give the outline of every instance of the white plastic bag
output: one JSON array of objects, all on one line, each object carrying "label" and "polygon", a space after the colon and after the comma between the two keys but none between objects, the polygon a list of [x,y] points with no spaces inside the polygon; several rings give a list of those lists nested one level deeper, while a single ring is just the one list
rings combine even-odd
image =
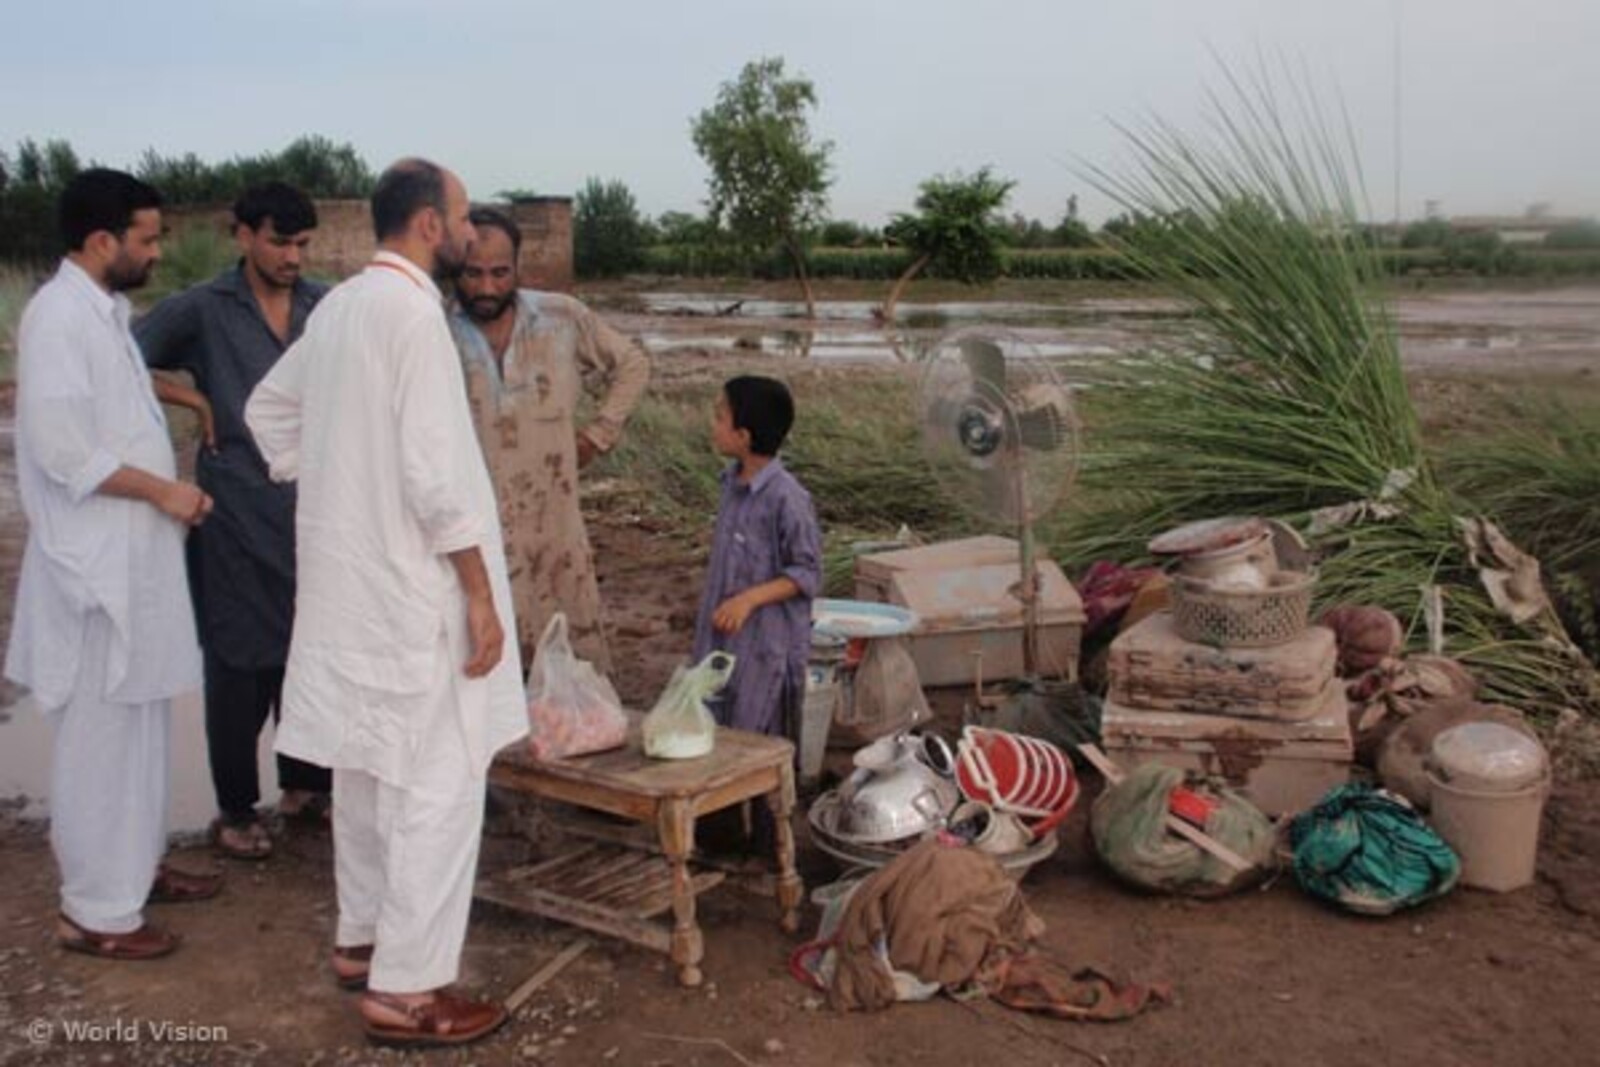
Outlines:
[{"label": "white plastic bag", "polygon": [[530,726],[529,749],[534,758],[544,760],[564,758],[622,746],[627,738],[628,720],[613,686],[587,662],[577,658],[570,646],[566,615],[557,612],[549,621],[538,643],[527,687],[527,712]]},{"label": "white plastic bag", "polygon": [[679,667],[642,724],[643,746],[647,756],[666,759],[688,759],[705,755],[713,749],[716,723],[704,701],[725,686],[731,676],[736,660],[732,655],[718,651],[710,654],[695,667]]}]

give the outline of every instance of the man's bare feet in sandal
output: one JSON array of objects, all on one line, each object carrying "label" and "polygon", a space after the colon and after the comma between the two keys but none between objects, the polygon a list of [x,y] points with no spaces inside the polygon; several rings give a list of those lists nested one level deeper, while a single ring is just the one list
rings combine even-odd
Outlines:
[{"label": "man's bare feet in sandal", "polygon": [[368,944],[352,946],[336,946],[331,957],[331,964],[338,986],[345,991],[365,991],[375,946]]},{"label": "man's bare feet in sandal", "polygon": [[218,816],[210,825],[210,840],[215,851],[230,858],[253,860],[263,860],[271,855],[273,848],[270,836],[261,820],[253,814],[247,817]]},{"label": "man's bare feet in sandal", "polygon": [[179,937],[160,927],[147,923],[137,929],[126,933],[107,933],[95,931],[79,925],[64,915],[59,915],[57,925],[57,943],[64,949],[112,960],[144,960],[160,958],[173,952],[179,945]]},{"label": "man's bare feet in sandal", "polygon": [[368,991],[362,998],[361,1011],[368,1040],[376,1045],[399,1048],[461,1045],[476,1041],[491,1034],[507,1021],[509,1012],[499,1002],[472,1000],[441,989],[431,993],[397,994]]},{"label": "man's bare feet in sandal", "polygon": [[328,793],[305,790],[285,790],[280,797],[277,807],[277,813],[285,822],[309,826],[325,827],[331,824],[331,798]]}]

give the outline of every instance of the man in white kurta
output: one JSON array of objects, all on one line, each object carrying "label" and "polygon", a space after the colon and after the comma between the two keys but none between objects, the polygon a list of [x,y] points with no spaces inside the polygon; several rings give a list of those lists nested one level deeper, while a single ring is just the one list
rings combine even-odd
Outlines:
[{"label": "man in white kurta", "polygon": [[129,328],[130,304],[121,291],[142,285],[159,256],[160,200],[154,190],[120,171],[90,170],[79,176],[63,193],[61,213],[70,251],[55,275],[30,301],[21,319],[18,338],[16,465],[20,494],[29,525],[5,666],[6,676],[30,689],[55,726],[51,787],[51,841],[62,875],[60,939],[64,946],[111,958],[132,959],[164,955],[177,945],[172,934],[144,922],[143,909],[154,888],[165,843],[171,698],[201,683],[201,663],[183,559],[184,530],[205,517],[210,500],[194,486],[179,482],[165,418]]},{"label": "man in white kurta", "polygon": [[[303,335],[252,393],[244,415],[275,480],[298,479],[296,607],[276,749],[334,770],[334,835],[339,912],[335,969],[342,981],[358,980],[370,949],[364,1015],[371,1038],[402,1044],[437,1044],[489,1024],[485,1018],[442,1023],[422,1010],[448,1012],[466,1002],[435,992],[456,980],[471,898],[489,762],[497,749],[527,733],[513,619],[495,500],[467,408],[461,370],[431,270],[464,255],[471,238],[464,188],[446,171],[449,205],[411,211],[405,232],[382,237],[381,250],[361,273],[332,290],[309,318]],[[432,165],[410,160],[386,171],[373,198],[379,234],[413,170]],[[480,559],[478,589],[469,582],[462,558]]]}]

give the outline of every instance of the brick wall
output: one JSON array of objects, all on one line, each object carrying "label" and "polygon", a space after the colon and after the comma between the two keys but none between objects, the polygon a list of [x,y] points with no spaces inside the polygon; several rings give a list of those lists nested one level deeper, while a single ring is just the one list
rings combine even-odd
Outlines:
[{"label": "brick wall", "polygon": [[568,292],[573,288],[574,273],[573,260],[572,201],[567,197],[544,196],[517,200],[513,203],[511,213],[523,236],[519,266],[519,279],[523,287]]},{"label": "brick wall", "polygon": [[[524,236],[519,272],[520,282],[525,287],[569,292],[573,284],[573,254],[570,197],[540,197],[514,203],[511,212]],[[368,203],[363,200],[317,200],[319,225],[308,250],[307,273],[326,278],[343,278],[359,269],[371,256],[375,247]],[[212,226],[225,235],[230,232],[231,206],[223,205],[173,207],[163,211],[173,231],[196,225]]]}]

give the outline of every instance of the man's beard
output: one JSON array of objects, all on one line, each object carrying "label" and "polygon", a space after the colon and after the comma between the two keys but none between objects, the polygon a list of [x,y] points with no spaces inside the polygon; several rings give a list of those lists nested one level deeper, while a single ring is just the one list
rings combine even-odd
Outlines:
[{"label": "man's beard", "polygon": [[115,293],[140,288],[148,282],[156,262],[153,258],[140,266],[124,255],[121,254],[106,267],[105,278],[107,287]]},{"label": "man's beard", "polygon": [[436,281],[449,281],[458,276],[466,261],[470,246],[447,240],[440,244],[435,251],[433,273]]},{"label": "man's beard", "polygon": [[487,323],[496,321],[510,308],[517,296],[516,290],[512,289],[502,296],[482,296],[471,299],[462,298],[458,289],[458,299],[462,308],[471,319],[479,323]]},{"label": "man's beard", "polygon": [[273,270],[263,269],[260,264],[251,259],[253,273],[269,286],[278,289],[292,289],[300,278],[301,270],[296,266],[286,266]]}]

